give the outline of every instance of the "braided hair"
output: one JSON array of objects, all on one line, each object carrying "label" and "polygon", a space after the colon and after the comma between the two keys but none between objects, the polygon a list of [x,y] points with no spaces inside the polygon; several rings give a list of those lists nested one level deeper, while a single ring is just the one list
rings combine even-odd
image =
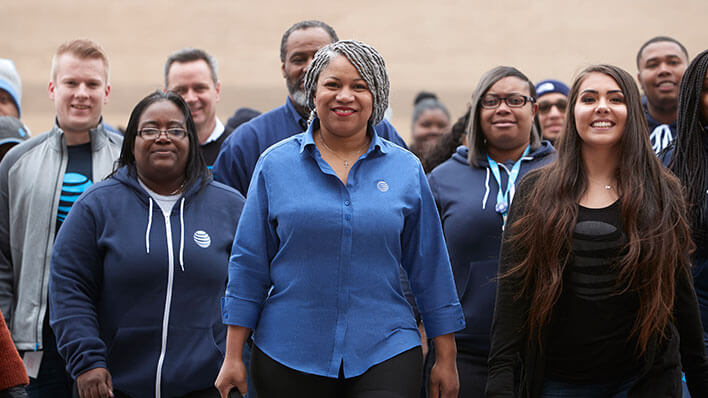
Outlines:
[{"label": "braided hair", "polygon": [[708,243],[707,234],[708,225],[705,212],[708,171],[708,158],[704,138],[705,133],[704,124],[708,124],[708,115],[704,115],[702,111],[701,95],[708,66],[708,49],[696,56],[687,68],[681,81],[677,114],[677,137],[674,143],[674,152],[669,167],[680,180],[684,188],[688,207],[688,216],[691,223],[694,240],[698,249],[704,247]]},{"label": "braided hair", "polygon": [[355,68],[361,77],[367,84],[373,98],[372,113],[368,121],[373,127],[382,121],[389,102],[389,82],[384,59],[374,48],[362,42],[351,40],[341,40],[323,47],[316,53],[306,73],[304,85],[308,106],[312,110],[311,119],[317,114],[314,103],[314,96],[319,76],[332,59],[339,55],[344,56]]}]

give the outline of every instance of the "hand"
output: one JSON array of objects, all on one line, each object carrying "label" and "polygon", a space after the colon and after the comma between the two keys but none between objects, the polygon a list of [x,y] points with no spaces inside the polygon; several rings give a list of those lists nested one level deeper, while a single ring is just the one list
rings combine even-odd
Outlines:
[{"label": "hand", "polygon": [[229,393],[235,386],[242,395],[246,395],[248,391],[246,374],[247,374],[245,366],[240,357],[236,360],[228,360],[228,358],[224,361],[216,380],[215,385],[220,394],[221,398],[228,398]]},{"label": "hand", "polygon": [[77,388],[80,398],[101,398],[114,397],[111,375],[106,368],[98,367],[85,372],[78,376],[76,380]]},{"label": "hand", "polygon": [[430,382],[430,394],[431,398],[457,398],[459,391],[459,379],[455,359],[451,361],[447,360],[446,361],[436,360],[436,361],[431,371]]}]

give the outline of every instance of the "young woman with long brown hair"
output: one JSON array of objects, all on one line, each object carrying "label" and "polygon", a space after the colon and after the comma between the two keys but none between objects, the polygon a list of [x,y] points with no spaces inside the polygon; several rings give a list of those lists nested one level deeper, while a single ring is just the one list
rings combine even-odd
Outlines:
[{"label": "young woman with long brown hair", "polygon": [[559,144],[558,163],[529,174],[519,185],[508,219],[500,257],[500,276],[492,333],[487,396],[574,397],[680,396],[682,366],[693,396],[708,396],[708,364],[702,346],[702,331],[689,268],[689,253],[693,249],[679,181],[663,168],[651,149],[637,87],[629,74],[613,65],[588,66],[575,80],[570,93],[566,130]]}]

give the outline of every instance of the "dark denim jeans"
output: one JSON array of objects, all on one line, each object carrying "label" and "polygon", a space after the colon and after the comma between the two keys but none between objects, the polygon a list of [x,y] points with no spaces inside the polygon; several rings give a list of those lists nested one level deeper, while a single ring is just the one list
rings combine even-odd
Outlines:
[{"label": "dark denim jeans", "polygon": [[65,369],[65,363],[56,350],[56,347],[45,347],[43,354],[39,372],[37,378],[30,378],[30,383],[26,388],[29,398],[45,398],[49,397],[56,398],[71,398],[73,382]]},{"label": "dark denim jeans", "polygon": [[545,380],[543,386],[542,398],[627,398],[629,390],[636,380],[636,376],[620,382],[592,384],[579,384],[553,380]]}]

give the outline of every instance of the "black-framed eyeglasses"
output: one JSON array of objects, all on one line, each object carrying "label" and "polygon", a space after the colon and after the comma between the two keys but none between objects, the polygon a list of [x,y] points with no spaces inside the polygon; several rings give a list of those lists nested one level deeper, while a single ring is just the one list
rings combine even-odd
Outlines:
[{"label": "black-framed eyeglasses", "polygon": [[560,112],[565,112],[568,104],[568,101],[564,99],[559,99],[555,102],[545,101],[539,101],[538,106],[538,111],[543,114],[550,112],[553,106],[557,107]]},{"label": "black-framed eyeglasses", "polygon": [[159,129],[155,128],[142,128],[138,133],[143,139],[150,140],[155,140],[164,132],[168,138],[173,139],[181,139],[187,136],[187,130],[180,128]]},{"label": "black-framed eyeglasses", "polygon": [[531,97],[519,94],[515,94],[505,97],[501,97],[494,95],[487,95],[482,98],[481,103],[481,107],[487,109],[495,109],[501,105],[502,101],[505,102],[508,107],[513,108],[519,108],[524,106],[527,102],[534,103],[535,99]]}]

